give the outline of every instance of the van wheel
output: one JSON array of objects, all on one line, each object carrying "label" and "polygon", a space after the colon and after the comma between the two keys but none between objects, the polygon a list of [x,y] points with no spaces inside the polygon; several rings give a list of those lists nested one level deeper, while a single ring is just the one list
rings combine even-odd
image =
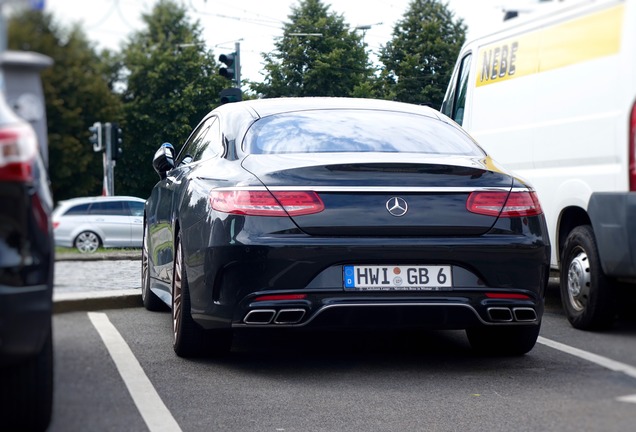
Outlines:
[{"label": "van wheel", "polygon": [[560,269],[560,288],[563,307],[569,321],[573,327],[584,330],[605,329],[612,326],[615,316],[614,292],[611,282],[603,272],[598,254],[596,242],[591,225],[582,225],[573,229],[566,239],[562,254]]},{"label": "van wheel", "polygon": [[93,232],[89,231],[82,231],[75,239],[74,244],[78,251],[82,253],[93,253],[97,250],[101,243],[99,236]]}]

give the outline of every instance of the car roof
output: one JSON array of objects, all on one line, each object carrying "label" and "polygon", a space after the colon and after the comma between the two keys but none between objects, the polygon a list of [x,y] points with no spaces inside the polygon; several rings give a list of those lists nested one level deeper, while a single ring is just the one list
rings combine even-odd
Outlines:
[{"label": "car roof", "polygon": [[58,204],[70,205],[82,203],[102,202],[113,201],[120,201],[124,200],[131,201],[145,202],[145,199],[140,198],[131,196],[95,196],[93,197],[78,197],[60,201]]},{"label": "car roof", "polygon": [[437,119],[441,118],[439,111],[427,106],[378,99],[326,97],[300,97],[298,98],[283,98],[261,99],[250,100],[225,104],[216,109],[220,111],[244,109],[253,111],[257,116],[262,117],[283,113],[312,110],[334,109],[375,110],[396,111],[428,116]]}]

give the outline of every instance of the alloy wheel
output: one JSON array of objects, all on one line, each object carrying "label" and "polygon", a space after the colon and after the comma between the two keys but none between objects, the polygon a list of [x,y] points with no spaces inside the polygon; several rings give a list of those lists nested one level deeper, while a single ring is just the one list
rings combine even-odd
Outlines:
[{"label": "alloy wheel", "polygon": [[177,245],[177,249],[175,258],[173,282],[172,303],[173,332],[175,341],[176,341],[182,325],[182,308],[183,306],[182,301],[183,285],[182,270],[181,245],[180,241]]},{"label": "alloy wheel", "polygon": [[94,232],[85,231],[78,235],[75,241],[76,248],[82,253],[92,253],[96,251],[100,243],[99,238]]}]

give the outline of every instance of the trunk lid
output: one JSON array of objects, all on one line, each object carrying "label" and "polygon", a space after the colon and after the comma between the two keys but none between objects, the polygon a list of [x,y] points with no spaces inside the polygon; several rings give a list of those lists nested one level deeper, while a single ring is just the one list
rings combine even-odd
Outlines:
[{"label": "trunk lid", "polygon": [[331,153],[327,154],[248,155],[243,162],[243,167],[257,177],[270,191],[301,190],[315,190],[324,203],[325,209],[320,213],[292,217],[295,224],[308,235],[325,236],[460,236],[485,234],[493,225],[498,217],[471,213],[466,208],[466,201],[471,191],[489,189],[510,191],[514,179],[496,167],[489,158],[435,156],[418,154],[376,153],[363,154]]}]

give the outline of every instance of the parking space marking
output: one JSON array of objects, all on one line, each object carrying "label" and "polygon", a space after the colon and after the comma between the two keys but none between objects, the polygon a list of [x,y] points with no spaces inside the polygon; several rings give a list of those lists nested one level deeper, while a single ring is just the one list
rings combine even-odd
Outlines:
[{"label": "parking space marking", "polygon": [[[598,365],[616,372],[621,372],[631,377],[636,378],[636,367],[610,359],[609,358],[585,351],[565,344],[551,340],[540,336],[537,341],[537,342],[552,348],[594,363]],[[631,395],[627,396],[617,397],[616,400],[621,402],[636,403],[636,395]]]},{"label": "parking space marking", "polygon": [[181,432],[181,429],[172,415],[163,402],[128,345],[119,332],[110,321],[105,313],[88,312],[88,317],[99,334],[116,366],[133,400],[150,431]]},{"label": "parking space marking", "polygon": [[550,347],[591,362],[611,370],[623,373],[636,379],[636,367],[623,363],[586,351],[558,342],[539,336],[537,342]]}]

